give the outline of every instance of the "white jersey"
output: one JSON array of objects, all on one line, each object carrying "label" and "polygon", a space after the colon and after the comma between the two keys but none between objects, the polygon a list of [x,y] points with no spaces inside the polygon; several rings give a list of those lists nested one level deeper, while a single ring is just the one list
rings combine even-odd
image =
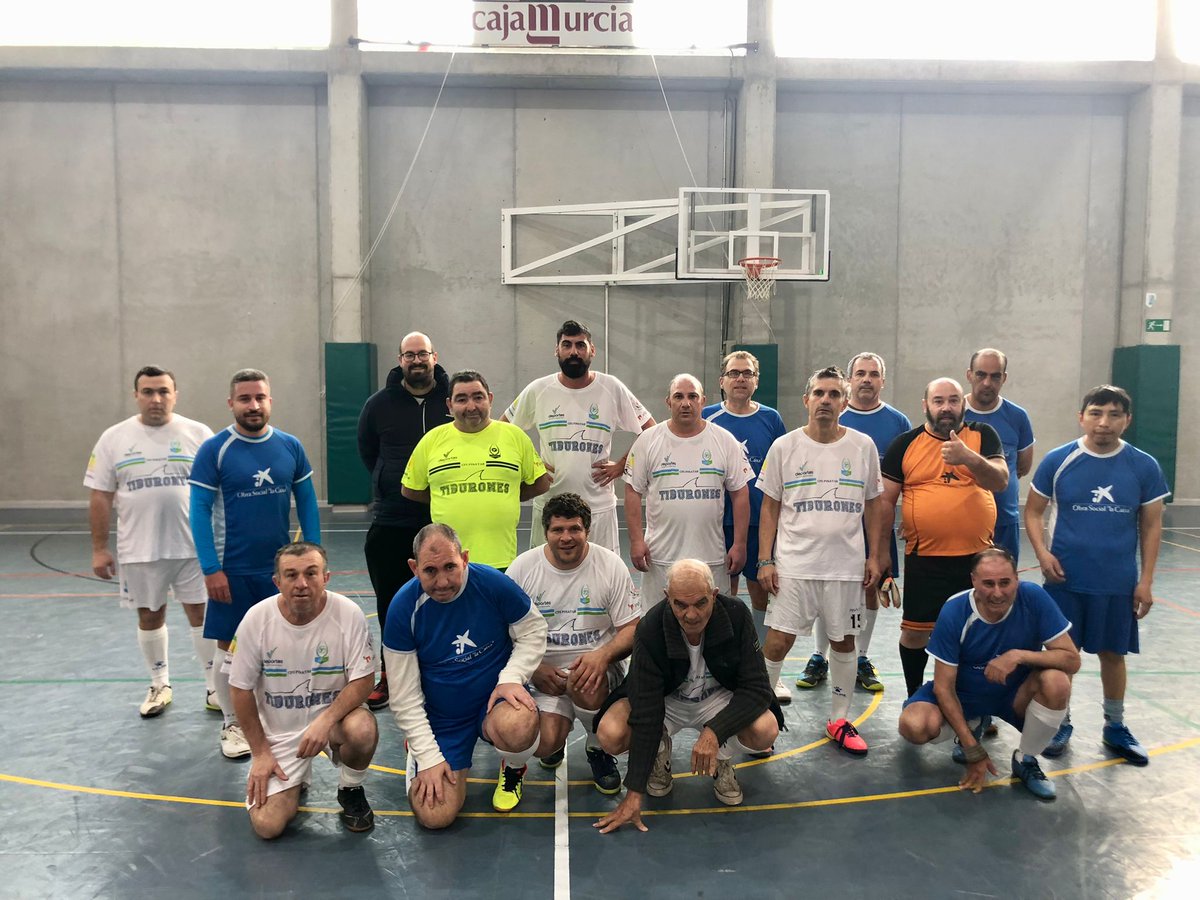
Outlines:
[{"label": "white jersey", "polygon": [[352,600],[328,590],[326,607],[316,619],[303,627],[290,624],[280,611],[278,594],[253,605],[243,618],[231,648],[232,662],[229,672],[231,686],[254,692],[260,719],[266,736],[276,743],[303,732],[316,717],[329,707],[348,683],[374,673],[374,648],[363,612]]},{"label": "white jersey", "polygon": [[640,432],[650,415],[637,399],[619,379],[604,373],[592,373],[596,376],[587,387],[576,389],[566,388],[555,374],[532,381],[505,411],[504,417],[523,430],[536,429],[540,439],[540,455],[553,469],[553,481],[549,491],[535,499],[535,509],[540,509],[550,497],[569,491],[579,494],[594,512],[615,508],[616,500],[612,485],[600,486],[592,478],[592,463],[609,458],[614,431]]},{"label": "white jersey", "polygon": [[160,426],[147,426],[136,415],[107,429],[96,443],[89,460],[83,483],[86,487],[115,494],[114,502],[117,513],[117,560],[122,563],[141,563],[167,559],[185,559],[197,557],[189,522],[189,477],[197,450],[213,433],[208,425],[174,414],[169,422]]},{"label": "white jersey", "polygon": [[694,558],[711,565],[721,565],[726,551],[722,524],[726,494],[739,490],[749,482],[752,472],[745,450],[736,438],[720,426],[710,423],[697,435],[686,438],[675,436],[665,421],[644,432],[636,439],[627,459],[625,479],[646,501],[645,537],[653,562],[667,564],[683,558]]},{"label": "white jersey", "polygon": [[[756,485],[766,494],[781,503],[775,552],[779,576],[836,581],[860,581],[863,577],[864,544],[863,523],[866,502],[882,494],[878,449],[870,437],[847,427],[844,436],[831,443],[817,443],[799,428],[776,440],[768,452]],[[766,547],[768,538],[760,535],[761,544]]]},{"label": "white jersey", "polygon": [[617,630],[640,616],[640,601],[626,565],[618,555],[601,546],[590,544],[588,555],[577,568],[565,571],[554,567],[546,557],[546,547],[536,547],[518,556],[505,572],[529,595],[548,625],[547,646],[544,662],[564,668],[582,654],[605,646],[615,638]]}]

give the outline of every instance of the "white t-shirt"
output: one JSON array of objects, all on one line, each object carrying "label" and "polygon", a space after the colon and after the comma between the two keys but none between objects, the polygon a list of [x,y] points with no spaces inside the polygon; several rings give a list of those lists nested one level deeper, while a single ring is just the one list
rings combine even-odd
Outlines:
[{"label": "white t-shirt", "polygon": [[655,564],[668,564],[682,558],[694,558],[711,565],[720,565],[725,556],[723,518],[726,493],[737,491],[749,482],[753,474],[743,446],[729,432],[711,422],[697,435],[686,438],[675,436],[665,421],[644,432],[636,439],[627,459],[625,479],[646,501],[645,538]]},{"label": "white t-shirt", "polygon": [[363,612],[352,600],[328,590],[326,607],[317,618],[303,627],[290,624],[279,610],[280,595],[274,595],[252,606],[239,625],[231,650],[230,685],[255,692],[258,713],[266,735],[275,742],[305,731],[309,724],[330,705],[348,683],[374,673],[374,647]]},{"label": "white t-shirt", "polygon": [[[882,494],[878,451],[870,437],[849,427],[841,438],[827,445],[812,440],[799,428],[776,440],[768,452],[756,485],[766,494],[781,503],[775,551],[779,576],[836,581],[861,581],[865,551],[863,532],[865,502]],[[760,550],[768,545],[767,536],[760,535]]]},{"label": "white t-shirt", "polygon": [[725,690],[709,671],[703,657],[704,641],[702,636],[700,643],[694,646],[685,640],[689,659],[689,669],[687,677],[676,689],[672,695],[674,699],[690,703],[698,703],[707,699],[718,691]]},{"label": "white t-shirt", "polygon": [[543,460],[553,466],[553,481],[549,491],[535,499],[535,508],[540,509],[550,497],[569,491],[578,493],[594,512],[615,508],[616,502],[613,486],[598,486],[592,479],[592,464],[610,456],[613,431],[639,432],[651,415],[619,379],[604,373],[595,373],[595,378],[586,388],[570,389],[561,384],[557,375],[549,375],[531,382],[518,396],[504,413],[505,418],[524,430],[536,429],[540,439],[540,453]]},{"label": "white t-shirt", "polygon": [[640,601],[626,565],[619,556],[602,546],[590,543],[588,555],[577,568],[565,571],[554,567],[546,557],[544,545],[534,548],[517,557],[506,572],[529,596],[548,624],[547,645],[544,663],[564,668],[581,655],[607,645],[614,639],[617,630],[640,616]]},{"label": "white t-shirt", "polygon": [[96,443],[89,460],[83,483],[89,488],[115,493],[114,504],[117,511],[117,560],[122,563],[140,563],[166,559],[186,559],[196,557],[188,516],[190,492],[188,481],[197,450],[213,433],[208,425],[174,414],[169,422],[161,426],[145,426],[136,415],[107,429]]}]

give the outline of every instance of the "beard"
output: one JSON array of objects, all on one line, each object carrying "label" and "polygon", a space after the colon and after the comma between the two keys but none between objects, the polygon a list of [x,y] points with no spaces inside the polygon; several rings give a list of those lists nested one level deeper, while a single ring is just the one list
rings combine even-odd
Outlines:
[{"label": "beard", "polygon": [[404,380],[409,386],[420,389],[429,387],[433,382],[434,377],[432,365],[428,366],[415,366],[404,372]]},{"label": "beard", "polygon": [[577,379],[582,377],[588,373],[590,366],[589,362],[577,357],[569,357],[566,359],[559,359],[559,364],[561,372],[568,378],[573,379]]},{"label": "beard", "polygon": [[951,431],[957,431],[961,426],[963,422],[963,414],[956,415],[948,413],[939,414],[936,418],[928,412],[926,412],[926,418],[930,426],[935,433],[944,436],[948,436]]}]

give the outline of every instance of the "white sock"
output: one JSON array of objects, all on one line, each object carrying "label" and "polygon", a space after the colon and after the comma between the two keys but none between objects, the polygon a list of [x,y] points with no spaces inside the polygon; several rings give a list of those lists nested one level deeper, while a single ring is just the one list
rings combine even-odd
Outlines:
[{"label": "white sock", "polygon": [[829,679],[831,687],[831,721],[835,722],[848,716],[851,695],[856,682],[857,670],[857,659],[854,652],[845,653],[833,650],[829,656]]},{"label": "white sock", "polygon": [[362,785],[369,771],[369,767],[362,769],[354,769],[343,763],[339,767],[339,788],[354,787]]},{"label": "white sock", "polygon": [[506,767],[519,769],[526,765],[540,741],[540,735],[536,735],[534,741],[529,747],[522,751],[498,751],[504,759],[504,764]]},{"label": "white sock", "polygon": [[575,705],[576,718],[582,725],[584,729],[586,740],[585,745],[587,749],[596,749],[600,747],[599,742],[593,730],[594,721],[595,717],[599,710],[591,710]]},{"label": "white sock", "polygon": [[868,656],[868,652],[879,609],[875,609],[865,608],[864,624],[856,638],[856,648],[859,656]]},{"label": "white sock", "polygon": [[1035,700],[1031,700],[1026,710],[1024,726],[1020,736],[1019,751],[1025,755],[1035,756],[1042,753],[1056,733],[1068,711],[1049,709]]},{"label": "white sock", "polygon": [[[732,758],[733,750],[730,745],[731,741],[727,741],[720,745],[716,755],[718,760],[728,760]],[[739,741],[737,746],[741,747],[742,746]],[[730,740],[737,740],[735,738]]]},{"label": "white sock", "polygon": [[814,648],[815,653],[827,659],[829,651],[829,638],[822,618],[817,617],[813,625]]},{"label": "white sock", "polygon": [[752,618],[760,647],[765,643],[767,627],[765,623],[766,610],[759,610],[751,607]]},{"label": "white sock", "polygon": [[229,681],[229,673],[224,664],[228,651],[215,647],[212,666],[213,671],[214,687],[223,714],[225,727],[238,723],[232,700]]},{"label": "white sock", "polygon": [[203,638],[203,625],[190,627],[191,636],[196,657],[201,662],[207,690],[210,691],[214,690],[213,659],[216,649],[216,644],[215,640]]},{"label": "white sock", "polygon": [[169,684],[168,647],[169,642],[167,628],[165,624],[154,630],[147,630],[137,629],[138,643],[151,678],[152,685],[156,687],[163,687]]},{"label": "white sock", "polygon": [[784,660],[774,661],[764,657],[768,677],[768,681],[773,691],[775,684],[779,681],[781,674]]}]

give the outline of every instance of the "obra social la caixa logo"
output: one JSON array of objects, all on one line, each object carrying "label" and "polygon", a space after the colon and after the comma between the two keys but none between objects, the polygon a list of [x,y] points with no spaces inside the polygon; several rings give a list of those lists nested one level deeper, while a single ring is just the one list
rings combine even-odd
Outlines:
[{"label": "obra social la caixa logo", "polygon": [[612,0],[608,2],[521,3],[511,2],[475,2],[472,19],[475,43],[484,45],[521,44],[540,46],[633,46],[632,0]]}]

